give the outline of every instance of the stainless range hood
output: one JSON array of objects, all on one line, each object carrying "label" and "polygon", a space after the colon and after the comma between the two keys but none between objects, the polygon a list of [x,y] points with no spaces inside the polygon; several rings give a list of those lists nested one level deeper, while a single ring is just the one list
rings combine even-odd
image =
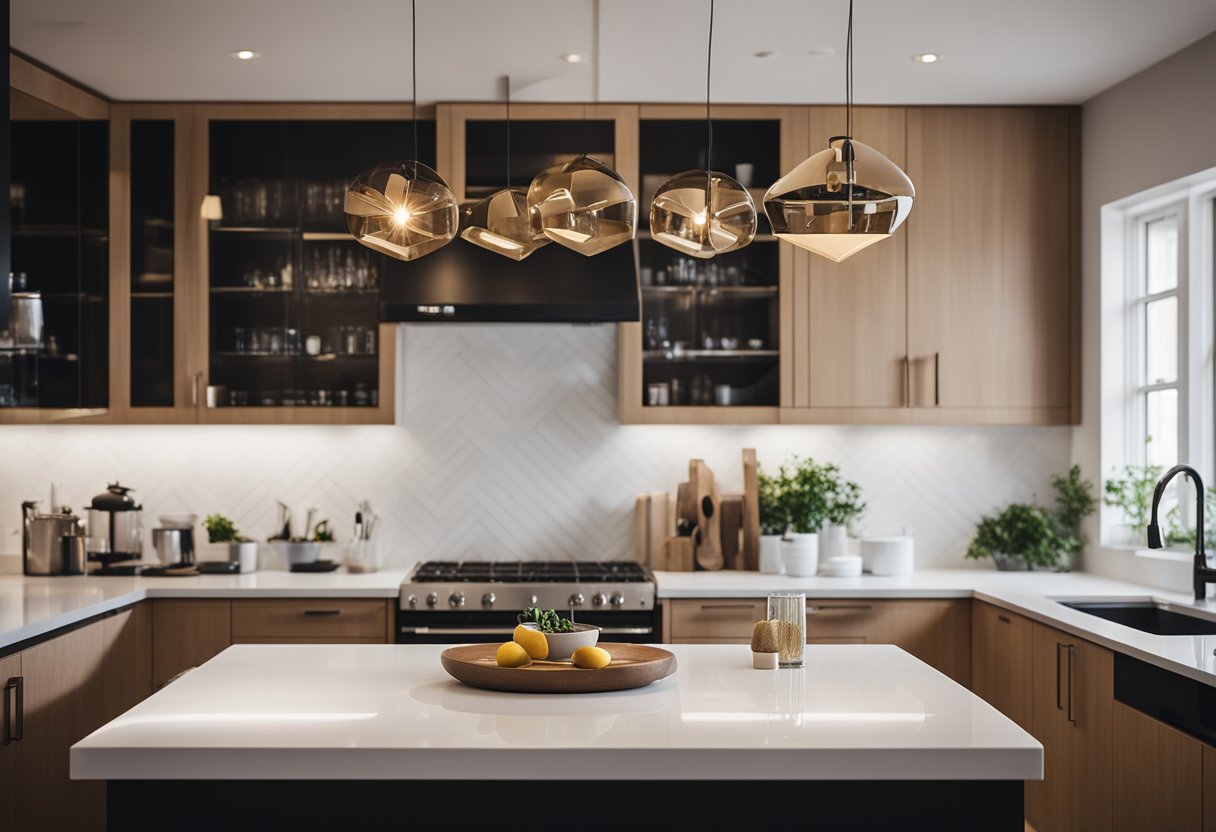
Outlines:
[{"label": "stainless range hood", "polygon": [[639,321],[640,313],[636,240],[589,258],[552,243],[521,262],[512,261],[458,239],[438,251],[414,261],[404,262],[385,258],[379,301],[381,322],[451,321],[456,322],[573,322],[577,323]]}]

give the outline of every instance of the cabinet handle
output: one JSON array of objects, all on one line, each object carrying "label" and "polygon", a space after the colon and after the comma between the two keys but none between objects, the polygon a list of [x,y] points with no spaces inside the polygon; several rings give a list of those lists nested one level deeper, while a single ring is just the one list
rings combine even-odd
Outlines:
[{"label": "cabinet handle", "polygon": [[1075,681],[1074,664],[1074,656],[1075,648],[1073,644],[1067,645],[1068,667],[1068,704],[1067,717],[1069,722],[1075,727],[1077,723],[1074,710],[1075,692],[1074,679]]},{"label": "cabinet handle", "polygon": [[197,409],[199,404],[199,388],[203,373],[201,371],[194,374],[192,378],[191,395],[191,407]]},{"label": "cabinet handle", "polygon": [[307,617],[327,617],[340,615],[341,610],[333,609],[323,609],[315,610],[311,609],[309,610],[305,610],[302,614]]},{"label": "cabinet handle", "polygon": [[998,614],[997,619],[1001,622],[1007,624],[1011,624],[1011,621],[1009,617],[1003,614]]},{"label": "cabinet handle", "polygon": [[1057,641],[1056,648],[1056,655],[1055,660],[1056,668],[1056,707],[1058,711],[1063,709],[1061,694],[1060,652],[1065,646]]},{"label": "cabinet handle", "polygon": [[903,358],[903,406],[906,408],[911,407],[911,392],[910,369],[910,362],[909,358],[906,354]]},{"label": "cabinet handle", "polygon": [[826,612],[838,610],[843,610],[868,611],[873,609],[872,604],[840,604],[842,605],[820,606],[815,606],[807,607],[807,614],[817,614],[821,612]]},{"label": "cabinet handle", "polygon": [[940,352],[935,352],[934,357],[934,406],[940,406]]},{"label": "cabinet handle", "polygon": [[[18,676],[8,679],[3,688],[3,733],[2,744],[6,745],[21,740],[23,736],[23,718],[24,714],[23,693],[23,677]],[[15,704],[15,717],[13,715]]]},{"label": "cabinet handle", "polygon": [[715,610],[738,609],[754,609],[757,605],[750,603],[737,603],[733,604],[700,604],[700,610]]}]

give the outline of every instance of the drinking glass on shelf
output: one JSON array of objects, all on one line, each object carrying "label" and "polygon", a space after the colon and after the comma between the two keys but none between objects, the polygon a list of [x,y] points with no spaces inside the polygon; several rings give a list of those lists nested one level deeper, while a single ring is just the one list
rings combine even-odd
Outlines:
[{"label": "drinking glass on shelf", "polygon": [[246,327],[234,327],[233,332],[233,351],[237,353],[245,353],[248,349],[248,337]]},{"label": "drinking glass on shelf", "polygon": [[251,327],[249,330],[249,336],[248,340],[249,352],[256,354],[260,353],[265,349],[264,344],[263,334],[260,327]]},{"label": "drinking glass on shelf", "polygon": [[282,327],[267,327],[267,351],[272,354],[276,355],[284,353],[284,335]]},{"label": "drinking glass on shelf", "polygon": [[376,353],[377,345],[377,332],[375,327],[364,327],[363,340],[365,354],[373,355]]}]

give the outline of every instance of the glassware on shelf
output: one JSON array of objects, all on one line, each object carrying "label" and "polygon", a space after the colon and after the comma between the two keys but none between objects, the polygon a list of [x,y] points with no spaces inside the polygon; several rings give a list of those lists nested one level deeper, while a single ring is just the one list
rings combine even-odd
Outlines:
[{"label": "glassware on shelf", "polygon": [[801,667],[804,662],[806,635],[806,597],[804,593],[776,593],[768,596],[767,618],[778,622],[778,666],[786,668],[791,667]]},{"label": "glassware on shelf", "polygon": [[690,389],[690,404],[700,406],[712,404],[713,390],[713,383],[705,373],[697,373],[693,378]]},{"label": "glassware on shelf", "polygon": [[661,406],[668,406],[670,402],[670,393],[668,384],[665,382],[652,382],[647,385],[647,405],[652,407]]}]

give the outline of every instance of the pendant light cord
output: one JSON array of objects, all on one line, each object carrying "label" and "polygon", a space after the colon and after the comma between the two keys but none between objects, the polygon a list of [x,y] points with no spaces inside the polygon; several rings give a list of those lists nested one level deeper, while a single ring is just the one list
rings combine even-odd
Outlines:
[{"label": "pendant light cord", "polygon": [[412,66],[411,70],[412,92],[412,119],[414,172],[416,178],[419,151],[418,132],[418,120],[417,113],[418,109],[417,92],[417,47],[416,0],[411,0],[411,56]]},{"label": "pendant light cord", "polygon": [[511,129],[511,115],[510,111],[511,99],[511,86],[510,77],[508,74],[505,78],[506,118],[506,186],[509,190],[511,186],[511,149],[510,145]]},{"label": "pendant light cord", "polygon": [[849,6],[847,30],[846,63],[846,134],[851,140],[853,132],[852,127],[853,93],[853,0],[849,0]]},{"label": "pendant light cord", "polygon": [[712,122],[710,110],[711,92],[712,60],[713,29],[714,17],[714,0],[710,0],[709,29],[707,51],[706,96],[706,128],[707,132],[706,151],[706,166],[707,182],[706,189],[707,211],[712,178],[712,153],[713,137]]}]

